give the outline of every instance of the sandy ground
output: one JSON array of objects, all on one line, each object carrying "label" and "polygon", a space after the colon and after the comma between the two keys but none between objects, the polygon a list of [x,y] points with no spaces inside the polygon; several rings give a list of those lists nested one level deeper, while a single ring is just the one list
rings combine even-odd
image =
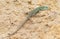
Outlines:
[{"label": "sandy ground", "polygon": [[[60,39],[60,0],[0,0],[0,39]],[[28,20],[22,28],[14,35],[10,37],[4,37],[8,35],[8,33],[12,33],[17,29],[18,25],[20,25],[24,20],[28,14],[27,13],[37,7],[39,6],[47,6],[50,8],[48,10],[42,11],[37,14],[34,16],[29,19],[31,20]]]}]

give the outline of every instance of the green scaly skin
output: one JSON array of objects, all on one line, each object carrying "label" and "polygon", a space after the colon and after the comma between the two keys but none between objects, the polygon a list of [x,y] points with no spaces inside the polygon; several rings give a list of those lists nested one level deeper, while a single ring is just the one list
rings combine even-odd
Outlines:
[{"label": "green scaly skin", "polygon": [[46,6],[41,6],[34,9],[35,10],[30,11],[27,17],[28,18],[35,15],[40,11],[47,10],[49,8]]}]

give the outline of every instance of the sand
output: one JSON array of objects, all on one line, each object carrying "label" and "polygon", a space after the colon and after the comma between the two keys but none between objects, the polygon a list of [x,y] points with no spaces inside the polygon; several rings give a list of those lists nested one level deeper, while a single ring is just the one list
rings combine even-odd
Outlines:
[{"label": "sand", "polygon": [[[60,39],[60,0],[0,0],[0,39]],[[5,37],[8,36],[9,33],[13,33],[17,28],[19,24],[20,25],[24,20],[28,14],[27,13],[37,7],[39,6],[47,6],[50,8],[48,10],[42,11],[37,14],[34,16],[29,19],[31,20],[28,20],[22,28],[15,34],[10,37]]]}]

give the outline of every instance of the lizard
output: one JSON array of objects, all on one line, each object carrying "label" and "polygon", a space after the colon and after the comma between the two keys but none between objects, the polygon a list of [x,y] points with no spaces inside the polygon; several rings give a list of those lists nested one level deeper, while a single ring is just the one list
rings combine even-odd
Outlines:
[{"label": "lizard", "polygon": [[16,31],[11,34],[9,32],[9,36],[8,37],[13,35],[17,33],[17,31],[19,31],[24,25],[31,17],[35,15],[40,11],[47,10],[49,8],[46,6],[40,6],[36,8],[29,12],[26,18],[21,25],[20,24]]}]

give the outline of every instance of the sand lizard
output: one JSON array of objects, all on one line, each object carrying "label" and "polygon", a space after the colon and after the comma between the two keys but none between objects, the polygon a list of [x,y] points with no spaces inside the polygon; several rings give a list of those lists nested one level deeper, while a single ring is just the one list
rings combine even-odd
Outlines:
[{"label": "sand lizard", "polygon": [[40,6],[36,8],[29,12],[26,18],[21,25],[19,25],[18,29],[14,32],[11,34],[9,34],[9,36],[14,35],[16,33],[17,33],[18,30],[19,32],[20,28],[22,28],[24,25],[28,20],[29,19],[31,19],[29,18],[35,15],[40,11],[47,10],[49,8],[46,6]]}]

